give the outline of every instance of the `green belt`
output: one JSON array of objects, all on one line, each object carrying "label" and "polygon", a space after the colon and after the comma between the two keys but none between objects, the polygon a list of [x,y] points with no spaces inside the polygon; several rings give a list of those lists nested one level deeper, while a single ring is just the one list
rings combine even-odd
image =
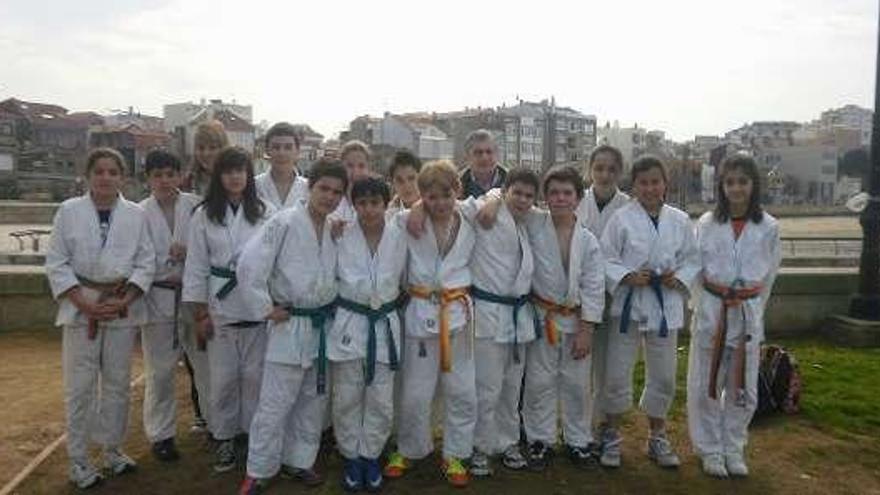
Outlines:
[{"label": "green belt", "polygon": [[327,364],[326,331],[325,324],[328,319],[333,317],[336,309],[336,301],[318,307],[310,308],[302,308],[291,306],[284,307],[292,317],[305,317],[310,319],[313,329],[317,329],[319,333],[319,339],[318,356],[316,361],[317,375],[317,390],[318,394],[324,394],[326,390],[326,374]]},{"label": "green belt", "polygon": [[338,306],[355,313],[367,317],[369,325],[367,344],[367,353],[365,365],[365,382],[368,386],[373,382],[375,371],[377,339],[376,332],[376,323],[381,320],[385,320],[387,325],[387,333],[389,360],[390,368],[396,371],[398,367],[398,357],[395,343],[388,315],[402,306],[405,300],[405,296],[402,292],[395,300],[382,304],[378,309],[339,296],[336,301]]},{"label": "green belt", "polygon": [[223,300],[237,285],[237,280],[235,271],[230,269],[214,266],[210,266],[210,275],[220,278],[227,279],[227,282],[219,289],[215,295],[219,300]]},{"label": "green belt", "polygon": [[471,286],[471,295],[476,299],[499,304],[510,306],[512,310],[514,330],[514,339],[513,358],[515,363],[519,364],[520,358],[518,344],[518,310],[526,304],[530,303],[531,299],[529,294],[525,294],[520,296],[503,296],[483,290],[475,286]]}]

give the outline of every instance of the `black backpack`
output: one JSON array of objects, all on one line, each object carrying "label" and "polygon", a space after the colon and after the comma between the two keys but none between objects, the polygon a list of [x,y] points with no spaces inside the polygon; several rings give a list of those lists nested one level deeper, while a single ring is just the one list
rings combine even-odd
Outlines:
[{"label": "black backpack", "polygon": [[753,419],[781,412],[787,414],[796,414],[799,410],[801,387],[802,383],[796,360],[792,354],[779,346],[773,345],[768,345],[763,348],[759,367],[758,386],[758,405]]}]

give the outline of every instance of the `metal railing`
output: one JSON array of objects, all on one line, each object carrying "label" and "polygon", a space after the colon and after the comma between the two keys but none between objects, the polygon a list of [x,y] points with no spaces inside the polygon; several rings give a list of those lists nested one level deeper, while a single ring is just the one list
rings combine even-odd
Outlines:
[{"label": "metal railing", "polygon": [[842,256],[849,257],[851,254],[858,258],[861,247],[861,237],[850,236],[842,237],[816,236],[782,236],[781,240],[783,247],[783,254],[785,254],[785,247],[787,244],[790,256],[798,256],[798,250],[800,246],[801,255],[813,254],[817,254],[816,251],[824,252],[830,250],[834,256]]}]

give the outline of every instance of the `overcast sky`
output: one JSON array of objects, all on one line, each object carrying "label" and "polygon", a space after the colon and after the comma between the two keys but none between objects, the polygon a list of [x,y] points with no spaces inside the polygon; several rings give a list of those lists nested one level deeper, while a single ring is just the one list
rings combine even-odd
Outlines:
[{"label": "overcast sky", "polygon": [[539,2],[421,1],[291,2],[192,0],[81,0],[73,3],[38,0],[0,0],[0,100],[9,97],[60,104],[72,110],[92,110],[104,113],[132,106],[144,113],[161,115],[162,104],[214,97],[254,106],[255,120],[306,122],[329,137],[358,115],[428,110],[442,111],[515,102],[517,96],[535,101],[555,95],[557,103],[597,116],[600,125],[609,120],[661,129],[679,141],[697,134],[719,134],[752,120],[810,120],[826,109],[849,103],[872,107],[878,14],[876,1],[858,0],[621,1],[601,2],[543,0]]}]

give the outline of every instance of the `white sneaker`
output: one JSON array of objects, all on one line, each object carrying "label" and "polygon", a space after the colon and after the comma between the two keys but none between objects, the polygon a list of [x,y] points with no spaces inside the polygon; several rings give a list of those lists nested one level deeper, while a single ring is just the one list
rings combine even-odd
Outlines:
[{"label": "white sneaker", "polygon": [[523,455],[518,444],[512,444],[505,449],[502,455],[502,462],[505,467],[512,470],[520,470],[524,469],[528,466],[528,462]]},{"label": "white sneaker", "polygon": [[475,450],[470,461],[470,471],[473,476],[478,477],[485,477],[490,476],[492,472],[488,455],[478,450]]},{"label": "white sneaker", "polygon": [[113,476],[120,475],[135,470],[137,465],[133,460],[117,448],[113,448],[105,450],[104,455],[104,464]]},{"label": "white sneaker", "polygon": [[96,468],[87,461],[72,461],[69,470],[69,480],[80,489],[86,489],[96,485],[102,481],[102,476]]},{"label": "white sneaker", "polygon": [[604,467],[615,468],[619,468],[621,464],[621,452],[620,448],[621,440],[619,433],[616,429],[607,428],[602,432],[600,464]]},{"label": "white sneaker", "polygon": [[648,439],[648,457],[652,460],[659,466],[665,468],[677,468],[680,464],[680,459],[673,450],[671,444],[663,433]]},{"label": "white sneaker", "polygon": [[713,454],[708,454],[702,457],[702,471],[709,476],[722,479],[728,477],[728,472],[725,466],[724,457],[720,454],[717,453]]},{"label": "white sneaker", "polygon": [[733,453],[731,454],[725,454],[724,458],[725,462],[726,468],[730,476],[737,477],[747,477],[749,473],[746,463],[742,454]]}]

